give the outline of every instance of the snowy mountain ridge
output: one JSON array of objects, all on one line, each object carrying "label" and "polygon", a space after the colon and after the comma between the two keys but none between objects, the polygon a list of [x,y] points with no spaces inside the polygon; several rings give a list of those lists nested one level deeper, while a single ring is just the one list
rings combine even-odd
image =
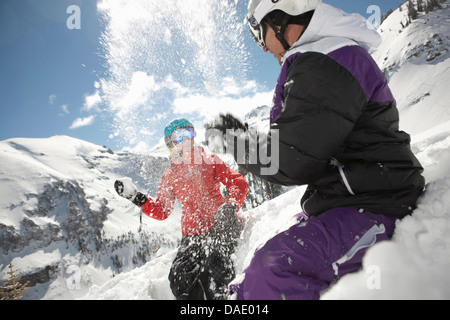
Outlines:
[{"label": "snowy mountain ridge", "polygon": [[400,128],[413,136],[438,125],[450,121],[450,111],[447,104],[450,99],[450,94],[448,87],[450,80],[450,37],[449,33],[450,17],[450,10],[448,1],[442,4],[443,9],[432,11],[427,14],[419,13],[418,18],[406,27],[408,16],[407,4],[402,5],[402,10],[397,9],[384,21],[379,30],[383,40],[377,51],[372,54],[380,67],[387,77],[397,103],[401,117]]},{"label": "snowy mountain ridge", "polygon": [[[0,195],[0,228],[1,250],[0,263],[3,279],[10,261],[20,270],[24,280],[30,281],[32,287],[27,293],[27,298],[38,299],[44,296],[49,299],[75,297],[81,293],[75,290],[68,290],[64,283],[74,270],[85,276],[82,283],[87,284],[105,281],[115,274],[142,265],[153,257],[158,249],[159,253],[177,246],[178,237],[165,230],[164,226],[150,229],[144,227],[139,233],[139,209],[128,206],[114,193],[114,180],[124,176],[132,177],[137,186],[154,194],[162,173],[169,163],[166,158],[136,155],[124,152],[116,153],[107,148],[65,136],[55,136],[47,139],[11,139],[0,142]],[[65,286],[66,297],[57,290]]]}]

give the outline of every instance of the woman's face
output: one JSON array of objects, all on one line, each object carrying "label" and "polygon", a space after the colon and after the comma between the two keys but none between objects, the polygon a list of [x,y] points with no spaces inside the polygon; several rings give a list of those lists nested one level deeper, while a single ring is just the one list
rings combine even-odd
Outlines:
[{"label": "woman's face", "polygon": [[185,139],[178,143],[174,142],[174,147],[178,150],[182,151],[183,153],[192,151],[193,145],[193,140],[186,138]]}]

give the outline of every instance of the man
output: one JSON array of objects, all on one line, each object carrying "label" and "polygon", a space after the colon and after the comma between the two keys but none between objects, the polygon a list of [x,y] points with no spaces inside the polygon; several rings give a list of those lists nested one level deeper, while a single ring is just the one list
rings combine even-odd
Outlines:
[{"label": "man", "polygon": [[279,139],[278,173],[265,176],[261,175],[262,161],[240,165],[267,180],[284,185],[309,185],[301,201],[303,212],[299,217],[299,224],[268,241],[255,255],[245,273],[243,282],[231,288],[238,299],[320,299],[320,293],[345,274],[359,269],[366,249],[378,241],[391,239],[396,220],[411,214],[424,187],[423,169],[411,151],[409,135],[399,130],[398,110],[385,78],[367,51],[380,45],[380,37],[361,16],[347,14],[318,0],[251,0],[249,6],[248,21],[250,30],[258,45],[266,52],[272,53],[282,66],[274,94],[269,139],[256,140],[256,134],[242,134],[248,127],[231,115],[222,116],[210,127],[230,135],[236,130],[235,145],[240,145],[243,139],[249,147],[256,145],[258,150],[270,150],[271,139]]},{"label": "man", "polygon": [[[171,164],[162,177],[155,200],[137,191],[128,178],[115,181],[115,189],[119,195],[128,199],[141,208],[143,213],[156,220],[165,220],[171,214],[176,198],[183,206],[181,222],[182,232],[182,241],[170,271],[169,278],[172,291],[178,300],[224,299],[227,294],[227,286],[234,276],[234,267],[230,256],[233,252],[238,237],[240,233],[240,223],[236,215],[243,203],[247,192],[247,185],[243,177],[226,166],[224,162],[214,155],[205,153],[202,147],[195,146],[194,141],[195,131],[193,126],[187,119],[176,119],[168,124],[165,129],[165,142],[171,152],[170,158]],[[220,190],[220,183],[228,189],[228,196],[224,199]]]}]

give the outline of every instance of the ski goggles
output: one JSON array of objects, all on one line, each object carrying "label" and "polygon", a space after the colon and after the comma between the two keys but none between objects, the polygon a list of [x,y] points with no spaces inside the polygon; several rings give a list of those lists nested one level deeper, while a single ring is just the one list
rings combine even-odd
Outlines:
[{"label": "ski goggles", "polygon": [[175,143],[180,143],[187,138],[187,139],[192,140],[194,137],[194,129],[192,128],[181,128],[173,131],[173,132],[171,135],[171,141]]},{"label": "ski goggles", "polygon": [[265,29],[262,23],[258,23],[258,22],[254,16],[253,16],[249,18],[248,19],[248,26],[251,34],[255,42],[262,48],[266,47],[265,46],[264,37],[265,39]]}]

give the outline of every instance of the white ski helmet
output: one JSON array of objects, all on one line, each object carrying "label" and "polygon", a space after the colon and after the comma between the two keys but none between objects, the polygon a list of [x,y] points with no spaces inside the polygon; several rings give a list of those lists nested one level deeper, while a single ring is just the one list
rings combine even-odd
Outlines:
[{"label": "white ski helmet", "polygon": [[[249,28],[253,37],[259,46],[263,48],[265,46],[264,39],[264,31],[262,23],[263,19],[270,13],[276,10],[284,11],[288,16],[298,16],[316,9],[321,0],[250,0],[248,7],[248,12],[247,19]],[[284,29],[283,31],[278,33],[277,39],[281,41],[286,50],[288,49],[284,40]]]}]

